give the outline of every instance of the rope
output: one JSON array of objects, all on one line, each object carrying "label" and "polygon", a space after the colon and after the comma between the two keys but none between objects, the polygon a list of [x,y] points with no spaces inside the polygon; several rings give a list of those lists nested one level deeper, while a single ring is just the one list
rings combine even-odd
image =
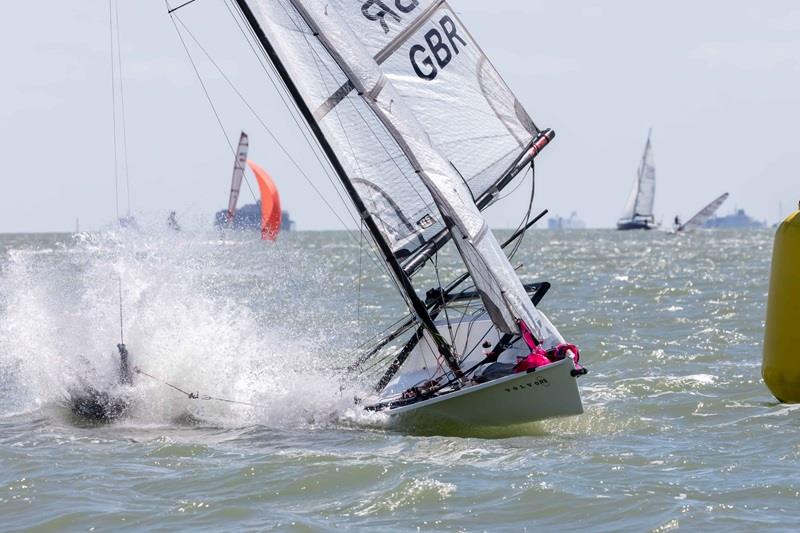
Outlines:
[{"label": "rope", "polygon": [[135,367],[134,370],[137,374],[145,376],[170,388],[184,395],[189,399],[205,401],[213,401],[259,408],[267,408],[267,406],[223,398],[206,395],[202,395],[198,392],[194,393],[188,392],[173,384],[145,372],[138,367]]}]

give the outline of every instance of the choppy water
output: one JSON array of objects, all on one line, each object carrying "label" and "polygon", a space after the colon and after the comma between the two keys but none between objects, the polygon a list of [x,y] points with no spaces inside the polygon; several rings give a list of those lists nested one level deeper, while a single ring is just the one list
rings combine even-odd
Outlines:
[{"label": "choppy water", "polygon": [[[4,530],[168,529],[333,531],[338,530],[545,530],[796,529],[800,515],[800,411],[776,403],[760,381],[760,358],[772,232],[708,232],[678,238],[659,233],[597,231],[535,232],[529,235],[514,262],[523,262],[525,280],[544,279],[555,285],[542,305],[567,338],[581,346],[590,374],[581,380],[586,408],[584,416],[505,431],[461,431],[456,435],[406,435],[353,411],[351,401],[370,381],[334,372],[352,359],[352,348],[398,318],[402,309],[388,281],[346,233],[296,233],[271,246],[241,236],[129,233],[74,238],[66,235],[0,236],[0,526]],[[189,400],[158,383],[139,379],[136,410],[126,422],[95,428],[72,418],[62,401],[66,390],[81,379],[111,379],[118,336],[117,275],[123,276],[126,341],[137,365],[188,390],[258,404],[252,407]],[[366,276],[360,290],[356,281],[360,263]],[[456,274],[444,257],[442,275]]]}]

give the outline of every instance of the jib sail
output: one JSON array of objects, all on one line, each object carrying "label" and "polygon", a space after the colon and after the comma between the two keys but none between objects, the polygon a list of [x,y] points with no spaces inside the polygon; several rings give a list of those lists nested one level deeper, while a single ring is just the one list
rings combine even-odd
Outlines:
[{"label": "jib sail", "polygon": [[623,215],[622,219],[632,219],[636,217],[653,217],[653,210],[655,190],[655,167],[654,158],[650,135],[649,133],[646,144],[642,157],[642,161],[637,172],[637,177],[628,199]]}]

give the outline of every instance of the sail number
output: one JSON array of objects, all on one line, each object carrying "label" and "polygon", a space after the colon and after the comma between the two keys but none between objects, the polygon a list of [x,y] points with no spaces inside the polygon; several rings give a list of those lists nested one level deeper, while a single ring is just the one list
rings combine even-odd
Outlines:
[{"label": "sail number", "polygon": [[468,44],[458,33],[458,29],[452,19],[445,15],[440,19],[438,24],[439,28],[431,28],[424,36],[426,46],[422,44],[414,44],[410,49],[409,55],[412,66],[418,77],[430,81],[436,78],[440,70],[445,68],[460,51],[458,43],[463,47]]},{"label": "sail number", "polygon": [[419,0],[394,0],[394,9],[390,8],[391,1],[385,2],[381,0],[367,0],[362,4],[361,11],[363,15],[369,20],[379,22],[384,32],[388,34],[390,29],[386,19],[388,17],[398,23],[402,20],[400,13],[405,14],[410,13],[419,6]]}]

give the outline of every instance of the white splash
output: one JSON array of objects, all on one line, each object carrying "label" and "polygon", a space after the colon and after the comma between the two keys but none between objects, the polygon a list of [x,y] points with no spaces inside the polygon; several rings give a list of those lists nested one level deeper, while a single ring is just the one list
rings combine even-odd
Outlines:
[{"label": "white splash", "polygon": [[113,383],[118,367],[116,344],[120,339],[119,296],[121,279],[125,339],[133,365],[188,392],[251,404],[245,405],[207,400],[192,400],[156,380],[140,375],[136,376],[132,422],[159,423],[188,415],[219,425],[266,424],[279,426],[329,423],[350,407],[355,394],[331,377],[337,356],[330,330],[342,330],[340,323],[309,327],[313,309],[302,309],[301,290],[314,290],[324,279],[295,279],[300,269],[291,268],[296,251],[269,245],[247,236],[225,236],[240,246],[223,246],[217,234],[184,234],[122,230],[67,239],[46,255],[39,249],[16,248],[7,252],[0,271],[0,381],[1,415],[35,410],[45,405],[63,402],[69,390],[83,383]]}]

